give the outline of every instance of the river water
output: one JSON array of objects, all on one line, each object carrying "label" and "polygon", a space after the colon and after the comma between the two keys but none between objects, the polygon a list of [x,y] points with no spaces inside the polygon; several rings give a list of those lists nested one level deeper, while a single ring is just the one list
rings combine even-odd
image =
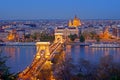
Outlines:
[{"label": "river water", "polygon": [[[71,56],[76,64],[81,58],[89,61],[94,64],[98,64],[101,58],[102,57],[110,55],[113,57],[113,61],[119,63],[120,59],[120,48],[91,48],[88,46],[71,45],[70,45],[67,45],[65,50],[66,54],[67,55]],[[2,52],[2,56],[8,56],[10,57],[7,62],[6,64],[10,67],[11,67],[10,71],[16,73],[23,70],[29,65],[30,65],[32,61],[34,56],[35,56],[36,52],[36,47],[34,46],[4,46],[0,47],[1,51],[2,50],[1,54]]]}]

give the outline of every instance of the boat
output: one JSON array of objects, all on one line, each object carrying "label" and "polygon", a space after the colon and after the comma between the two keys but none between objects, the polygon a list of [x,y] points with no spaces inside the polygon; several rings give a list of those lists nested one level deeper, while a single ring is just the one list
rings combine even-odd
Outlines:
[{"label": "boat", "polygon": [[0,46],[5,46],[5,43],[0,43]]},{"label": "boat", "polygon": [[107,45],[107,43],[103,44],[104,43],[98,43],[100,44],[95,44],[89,45],[89,47],[94,48],[120,48],[120,45],[118,44],[112,44],[108,43]]}]

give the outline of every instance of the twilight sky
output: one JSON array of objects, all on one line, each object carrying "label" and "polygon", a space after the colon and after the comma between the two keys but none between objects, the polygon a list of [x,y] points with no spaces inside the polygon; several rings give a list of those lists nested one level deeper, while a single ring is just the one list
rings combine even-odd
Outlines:
[{"label": "twilight sky", "polygon": [[74,17],[74,15],[77,15],[79,18],[84,19],[120,19],[120,0],[0,0],[0,20],[13,19],[70,19]]}]

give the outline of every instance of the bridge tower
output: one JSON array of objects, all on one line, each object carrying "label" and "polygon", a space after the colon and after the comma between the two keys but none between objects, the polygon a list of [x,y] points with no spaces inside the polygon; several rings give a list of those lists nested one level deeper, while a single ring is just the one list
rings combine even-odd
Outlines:
[{"label": "bridge tower", "polygon": [[55,33],[55,41],[53,42],[57,43],[60,39],[60,43],[63,43],[63,33]]},{"label": "bridge tower", "polygon": [[46,57],[47,58],[50,54],[49,47],[50,43],[48,42],[37,42],[36,44],[37,50],[36,59],[38,59],[42,57]]},{"label": "bridge tower", "polygon": [[[37,50],[36,59],[38,59],[43,58],[43,57],[47,59],[48,58],[49,59],[50,55],[50,42],[37,42],[36,45]],[[48,60],[47,60],[44,65],[43,70],[47,70],[47,69],[51,70],[52,68],[52,62],[49,60]],[[54,77],[52,76],[53,74],[52,70],[49,74],[50,76],[51,74],[51,80],[53,80]],[[35,78],[33,78],[33,80],[38,80]]]}]

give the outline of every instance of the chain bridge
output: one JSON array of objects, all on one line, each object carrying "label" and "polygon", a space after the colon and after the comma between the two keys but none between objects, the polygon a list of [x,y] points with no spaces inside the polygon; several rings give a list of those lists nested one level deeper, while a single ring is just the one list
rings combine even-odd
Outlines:
[{"label": "chain bridge", "polygon": [[36,42],[36,46],[37,50],[36,54],[31,64],[32,65],[30,65],[25,69],[21,72],[20,72],[18,76],[18,80],[36,80],[36,76],[38,76],[38,75],[42,69],[45,65],[46,63],[50,63],[51,65],[51,61],[49,61],[53,58],[54,58],[55,55],[57,50],[61,48],[63,45],[63,44],[65,41],[63,38],[63,34],[61,33],[55,33],[55,39],[53,43],[51,45],[50,42]]}]

